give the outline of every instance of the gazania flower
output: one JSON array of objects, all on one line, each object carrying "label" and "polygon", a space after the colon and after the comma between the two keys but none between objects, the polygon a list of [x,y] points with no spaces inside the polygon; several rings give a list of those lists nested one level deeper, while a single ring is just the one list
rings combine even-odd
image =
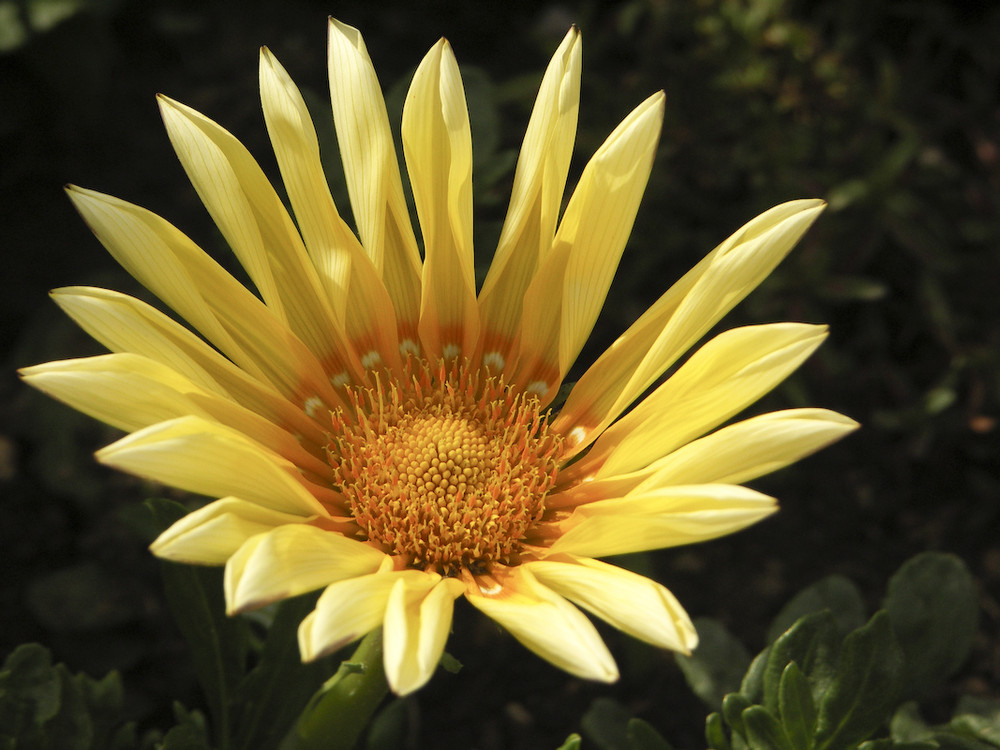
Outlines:
[{"label": "gazania flower", "polygon": [[315,609],[300,625],[301,657],[314,660],[382,626],[387,677],[397,694],[413,691],[429,680],[443,651],[456,598],[463,596],[534,652],[576,676],[608,682],[617,678],[616,664],[583,609],[655,647],[689,652],[697,636],[682,607],[664,586],[595,558],[698,542],[732,532],[773,513],[775,500],[738,484],[786,465],[855,429],[853,421],[822,409],[796,409],[759,416],[716,429],[791,373],[825,339],[825,327],[792,323],[750,326],[720,334],[699,349],[643,400],[634,403],[783,258],[824,207],[818,200],[781,204],[742,227],[674,285],[584,373],[558,411],[549,408],[598,316],[633,223],[656,150],[665,100],[657,92],[629,114],[592,157],[561,210],[578,113],[581,42],[577,30],[568,32],[545,73],[520,152],[507,216],[486,280],[477,294],[473,268],[472,143],[462,82],[452,50],[444,39],[431,49],[415,73],[403,110],[401,138],[422,241],[411,225],[383,97],[360,33],[335,21],[330,24],[329,61],[333,111],[357,234],[339,216],[322,171],[316,135],[299,91],[267,49],[260,54],[260,85],[264,116],[295,221],[244,146],[216,123],[171,99],[159,98],[166,129],[189,178],[259,293],[248,291],[175,227],[141,207],[87,189],[68,188],[75,206],[114,258],[200,334],[133,297],[102,289],[75,287],[54,291],[56,302],[112,354],[29,367],[22,374],[33,386],[131,434],[97,453],[100,461],[128,472],[216,499],[168,528],[151,546],[155,555],[187,563],[225,565],[225,598],[232,614],[323,587]]}]

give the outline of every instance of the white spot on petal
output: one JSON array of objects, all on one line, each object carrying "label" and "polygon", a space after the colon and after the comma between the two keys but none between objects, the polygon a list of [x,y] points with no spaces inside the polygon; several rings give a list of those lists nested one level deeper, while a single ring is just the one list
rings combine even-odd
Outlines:
[{"label": "white spot on petal", "polygon": [[483,364],[487,366],[498,373],[502,372],[506,364],[503,356],[497,351],[492,351],[487,353],[483,357]]},{"label": "white spot on petal", "polygon": [[420,355],[420,348],[418,344],[408,337],[400,343],[399,348],[402,355],[411,355],[415,357]]},{"label": "white spot on petal", "polygon": [[380,354],[376,351],[373,350],[368,352],[361,357],[361,364],[366,369],[372,369],[381,363],[382,359]]},{"label": "white spot on petal", "polygon": [[580,444],[585,438],[587,434],[586,430],[583,427],[577,426],[570,431],[568,435],[568,439],[573,446]]},{"label": "white spot on petal", "polygon": [[482,594],[488,596],[496,595],[502,591],[502,587],[500,583],[495,583],[491,586],[487,587],[483,587],[482,584],[479,584],[479,588]]},{"label": "white spot on petal", "polygon": [[457,358],[461,350],[459,345],[453,343],[444,345],[442,350],[442,354],[445,359],[452,359]]},{"label": "white spot on petal", "polygon": [[343,371],[330,377],[330,381],[333,386],[337,388],[347,386],[350,382],[350,377],[346,371]]},{"label": "white spot on petal", "polygon": [[525,390],[528,393],[534,394],[541,396],[548,392],[549,386],[545,381],[534,381],[529,384]]},{"label": "white spot on petal", "polygon": [[313,396],[305,400],[303,407],[306,414],[311,418],[315,418],[317,414],[324,406],[324,402],[317,396]]}]

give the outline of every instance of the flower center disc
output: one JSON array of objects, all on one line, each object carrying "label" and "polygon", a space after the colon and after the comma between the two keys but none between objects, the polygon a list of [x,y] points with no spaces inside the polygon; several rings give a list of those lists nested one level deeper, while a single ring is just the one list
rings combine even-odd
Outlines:
[{"label": "flower center disc", "polygon": [[516,563],[521,541],[527,529],[542,518],[545,497],[555,480],[560,439],[552,432],[534,397],[513,393],[497,378],[471,376],[457,365],[446,371],[443,364],[434,375],[425,364],[417,367],[410,381],[350,391],[354,414],[334,413],[335,435],[327,449],[340,487],[365,538],[394,555],[402,556],[410,566],[455,576],[463,568],[484,573],[492,563]]}]

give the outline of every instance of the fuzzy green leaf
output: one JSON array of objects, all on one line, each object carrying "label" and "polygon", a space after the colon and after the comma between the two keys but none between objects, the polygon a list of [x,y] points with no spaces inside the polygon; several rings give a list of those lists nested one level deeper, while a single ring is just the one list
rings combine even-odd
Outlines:
[{"label": "fuzzy green leaf", "polygon": [[814,698],[818,700],[832,683],[837,670],[837,655],[840,639],[834,617],[827,609],[801,618],[772,644],[763,675],[763,705],[773,712],[777,712],[779,683],[788,664],[795,662],[809,680]]},{"label": "fuzzy green leaf", "polygon": [[905,697],[918,698],[950,676],[968,656],[978,627],[978,607],[973,580],[964,563],[954,555],[942,553],[924,553],[907,561],[890,580],[884,605],[887,610],[905,657],[903,688]]},{"label": "fuzzy green leaf", "polygon": [[787,734],[781,724],[771,713],[761,706],[752,706],[743,712],[742,717],[746,731],[748,744],[751,750],[795,750]]},{"label": "fuzzy green leaf", "polygon": [[672,750],[671,745],[647,722],[638,718],[631,718],[626,726],[626,737],[629,750]]},{"label": "fuzzy green leaf", "polygon": [[903,665],[902,652],[896,640],[887,614],[881,610],[863,627],[849,634],[842,646],[836,679],[823,696],[820,704],[815,739],[817,750],[838,750],[849,747],[868,738],[875,729],[885,721],[896,702]]},{"label": "fuzzy green leaf", "polygon": [[812,746],[817,714],[809,682],[794,660],[787,665],[782,674],[778,690],[778,700],[779,716],[793,746],[799,750],[809,750]]},{"label": "fuzzy green leaf", "polygon": [[707,717],[706,722],[705,734],[708,747],[714,750],[732,750],[724,728],[722,715],[718,712],[714,712]]}]

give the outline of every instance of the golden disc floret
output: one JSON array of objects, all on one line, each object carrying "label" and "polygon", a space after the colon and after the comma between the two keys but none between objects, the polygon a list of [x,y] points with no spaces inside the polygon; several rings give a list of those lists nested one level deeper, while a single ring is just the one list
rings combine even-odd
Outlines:
[{"label": "golden disc floret", "polygon": [[516,564],[524,533],[543,517],[546,495],[555,482],[561,438],[552,431],[536,397],[512,392],[500,378],[468,373],[464,367],[440,365],[436,370],[411,362],[409,378],[401,382],[376,380],[374,387],[349,389],[350,409],[333,413],[334,435],[328,447],[328,456],[362,537],[413,567],[456,576],[462,569],[484,573],[493,563]]}]

